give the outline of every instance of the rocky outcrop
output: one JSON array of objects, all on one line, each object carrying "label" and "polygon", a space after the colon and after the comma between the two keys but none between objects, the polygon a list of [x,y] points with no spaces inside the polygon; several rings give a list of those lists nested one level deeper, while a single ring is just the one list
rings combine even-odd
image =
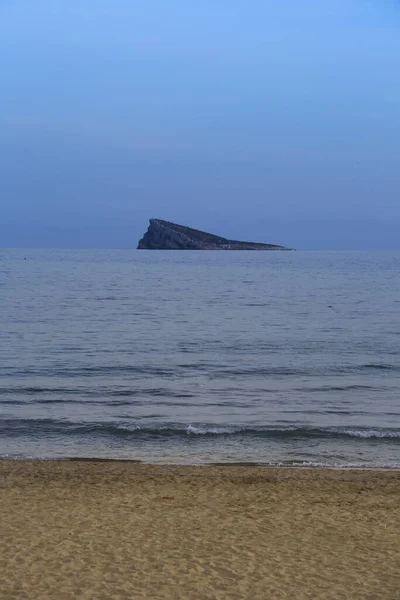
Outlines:
[{"label": "rocky outcrop", "polygon": [[158,250],[289,250],[291,249],[280,245],[257,243],[231,240],[208,233],[159,219],[150,219],[150,224],[147,231],[138,243],[138,249]]}]

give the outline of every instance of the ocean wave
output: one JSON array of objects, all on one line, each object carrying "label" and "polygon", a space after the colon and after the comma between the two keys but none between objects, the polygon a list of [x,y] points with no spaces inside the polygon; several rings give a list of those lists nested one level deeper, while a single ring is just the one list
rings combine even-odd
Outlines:
[{"label": "ocean wave", "polygon": [[[2,370],[6,376],[17,377],[37,376],[46,377],[61,377],[68,380],[77,378],[90,379],[118,376],[120,377],[139,376],[145,379],[156,378],[169,380],[189,375],[200,374],[214,378],[227,379],[233,379],[237,377],[257,378],[270,377],[283,377],[345,375],[358,374],[375,371],[400,372],[400,364],[387,362],[369,362],[358,364],[320,364],[311,361],[307,364],[291,365],[275,365],[266,363],[255,365],[248,365],[234,366],[224,362],[204,362],[200,361],[180,363],[167,367],[162,365],[118,364],[112,365],[89,365],[73,367],[62,364],[56,364],[38,369],[30,367],[23,369],[15,367]],[[66,393],[70,392],[69,388],[26,387],[19,390],[28,394],[62,391]],[[13,388],[0,388],[0,393],[13,393]],[[355,385],[353,389],[362,388]],[[341,386],[337,386],[339,391]]]},{"label": "ocean wave", "polygon": [[90,387],[83,385],[81,380],[80,384],[72,387],[55,387],[23,386],[17,385],[13,387],[0,387],[0,403],[4,402],[3,397],[8,402],[8,397],[18,396],[24,399],[19,401],[23,403],[26,401],[40,404],[63,403],[89,403],[84,398],[93,398],[90,403],[94,403],[114,405],[117,402],[133,403],[137,397],[139,402],[144,398],[164,398],[186,399],[193,398],[194,394],[186,390],[175,390],[162,387],[157,388],[155,387],[150,388],[144,387],[129,388],[125,387],[98,386]]},{"label": "ocean wave", "polygon": [[379,386],[356,384],[349,384],[345,385],[336,385],[314,386],[316,387],[310,386],[298,387],[294,388],[295,391],[302,392],[334,392],[365,391],[381,391],[387,388],[384,386]]},{"label": "ocean wave", "polygon": [[7,436],[63,435],[78,436],[110,436],[151,439],[162,438],[181,438],[230,437],[234,436],[246,438],[265,439],[291,439],[299,441],[305,439],[336,439],[375,440],[395,442],[400,442],[400,428],[336,427],[316,427],[267,425],[253,427],[249,426],[221,425],[200,423],[196,424],[170,423],[144,425],[127,421],[87,422],[76,422],[46,418],[42,419],[26,419],[8,418],[0,420],[0,434]]}]

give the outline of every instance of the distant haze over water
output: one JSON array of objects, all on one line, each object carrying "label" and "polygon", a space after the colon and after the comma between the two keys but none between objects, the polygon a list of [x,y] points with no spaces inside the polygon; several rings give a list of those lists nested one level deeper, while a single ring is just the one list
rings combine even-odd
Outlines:
[{"label": "distant haze over water", "polygon": [[304,252],[282,253],[154,252],[122,250],[0,250],[0,308],[2,336],[0,351],[0,455],[13,458],[28,457],[42,458],[71,456],[131,458],[149,461],[189,463],[251,461],[271,464],[385,467],[400,467],[400,300],[400,252]]},{"label": "distant haze over water", "polygon": [[263,242],[310,250],[400,250],[400,168],[400,80],[398,76],[400,49],[400,2],[391,0],[253,0],[250,4],[242,0],[184,0],[135,2],[131,0],[42,0],[22,2],[8,0],[0,3],[0,56],[7,56],[2,73],[0,103],[0,245],[4,247],[134,248],[152,216],[234,239]]}]

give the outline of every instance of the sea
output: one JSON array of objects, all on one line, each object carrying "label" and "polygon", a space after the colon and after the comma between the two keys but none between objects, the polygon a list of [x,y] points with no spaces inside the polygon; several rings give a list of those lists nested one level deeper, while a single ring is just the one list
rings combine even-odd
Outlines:
[{"label": "sea", "polygon": [[400,468],[400,252],[266,252],[4,249],[0,253],[0,458],[63,458],[68,457],[130,459],[156,463],[195,464],[218,463],[256,463],[282,466]]}]

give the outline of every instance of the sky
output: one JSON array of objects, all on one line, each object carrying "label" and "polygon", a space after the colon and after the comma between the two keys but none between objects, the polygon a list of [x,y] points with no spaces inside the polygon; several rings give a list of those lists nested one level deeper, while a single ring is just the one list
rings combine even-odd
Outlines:
[{"label": "sky", "polygon": [[236,238],[282,244],[307,249],[400,249],[400,2],[391,0],[181,0],[34,0],[0,0],[0,247],[135,247],[152,216]]}]

